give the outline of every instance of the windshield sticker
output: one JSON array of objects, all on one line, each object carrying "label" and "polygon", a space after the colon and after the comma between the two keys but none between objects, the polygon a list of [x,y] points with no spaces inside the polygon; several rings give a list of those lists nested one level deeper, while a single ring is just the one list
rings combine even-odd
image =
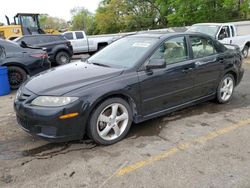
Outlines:
[{"label": "windshield sticker", "polygon": [[150,43],[135,43],[131,46],[135,47],[146,48],[150,46]]}]

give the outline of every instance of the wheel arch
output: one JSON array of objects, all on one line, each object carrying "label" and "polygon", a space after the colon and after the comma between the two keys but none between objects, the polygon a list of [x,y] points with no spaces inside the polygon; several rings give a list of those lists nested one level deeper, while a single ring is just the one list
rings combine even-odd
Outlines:
[{"label": "wheel arch", "polygon": [[243,46],[248,46],[249,49],[250,47],[250,41],[249,41]]},{"label": "wheel arch", "polygon": [[28,69],[23,65],[17,62],[10,62],[2,64],[2,66],[6,66],[9,67],[13,66],[18,67],[22,69],[26,72],[27,75],[30,75],[30,73]]},{"label": "wheel arch", "polygon": [[227,71],[224,75],[224,76],[228,74],[231,74],[234,78],[235,83],[236,85],[238,81],[238,77],[235,71],[231,70],[229,71]]},{"label": "wheel arch", "polygon": [[110,93],[98,98],[99,99],[95,100],[91,106],[92,106],[89,112],[89,116],[87,117],[89,117],[87,122],[89,122],[89,120],[94,110],[102,103],[107,100],[111,98],[120,98],[124,100],[128,103],[131,108],[133,116],[133,121],[134,119],[134,118],[138,113],[138,106],[136,104],[134,99],[130,96],[126,94],[122,93]]}]

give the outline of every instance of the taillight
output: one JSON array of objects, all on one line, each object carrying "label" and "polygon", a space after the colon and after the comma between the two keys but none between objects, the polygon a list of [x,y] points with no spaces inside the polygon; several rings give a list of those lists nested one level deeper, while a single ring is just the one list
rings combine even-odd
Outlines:
[{"label": "taillight", "polygon": [[48,58],[48,54],[46,53],[35,53],[37,54],[33,54],[29,55],[32,57],[39,58]]}]

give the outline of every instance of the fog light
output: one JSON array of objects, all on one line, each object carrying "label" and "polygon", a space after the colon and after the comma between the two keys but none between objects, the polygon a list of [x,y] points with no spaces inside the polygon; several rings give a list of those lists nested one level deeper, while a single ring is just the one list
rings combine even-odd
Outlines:
[{"label": "fog light", "polygon": [[79,115],[79,113],[72,113],[64,115],[63,115],[58,118],[60,119],[67,119],[75,117]]}]

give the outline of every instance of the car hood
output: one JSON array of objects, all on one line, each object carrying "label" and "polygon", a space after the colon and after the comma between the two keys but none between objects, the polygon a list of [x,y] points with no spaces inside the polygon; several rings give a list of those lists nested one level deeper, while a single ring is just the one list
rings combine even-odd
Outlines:
[{"label": "car hood", "polygon": [[38,95],[60,96],[65,94],[76,89],[90,85],[99,82],[119,75],[124,71],[121,69],[109,68],[81,62],[77,62],[75,63],[71,63],[66,65],[51,69],[35,76],[30,79],[27,83],[24,84],[25,88]]}]

